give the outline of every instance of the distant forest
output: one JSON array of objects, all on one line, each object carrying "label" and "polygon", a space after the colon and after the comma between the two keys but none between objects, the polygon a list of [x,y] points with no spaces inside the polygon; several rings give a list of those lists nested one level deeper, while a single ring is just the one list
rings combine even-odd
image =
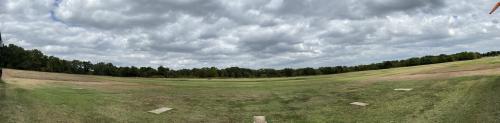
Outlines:
[{"label": "distant forest", "polygon": [[202,68],[184,69],[176,70],[161,66],[157,68],[147,67],[137,67],[133,66],[129,67],[118,67],[110,63],[93,63],[86,61],[73,60],[71,61],[61,59],[57,57],[44,55],[42,52],[36,49],[32,50],[26,50],[21,47],[11,44],[10,45],[1,47],[1,54],[0,65],[5,68],[50,72],[54,72],[76,74],[101,75],[123,77],[148,77],[183,78],[253,78],[276,77],[290,77],[316,75],[334,74],[359,71],[375,70],[402,67],[422,65],[477,59],[483,57],[500,56],[500,51],[494,51],[485,53],[469,52],[464,52],[448,55],[443,54],[436,56],[431,56],[417,57],[404,60],[385,61],[380,63],[375,63],[366,65],[348,66],[323,67],[317,68],[297,68],[299,69],[288,68],[276,70],[277,69],[252,69],[235,67],[225,68],[208,67]]}]

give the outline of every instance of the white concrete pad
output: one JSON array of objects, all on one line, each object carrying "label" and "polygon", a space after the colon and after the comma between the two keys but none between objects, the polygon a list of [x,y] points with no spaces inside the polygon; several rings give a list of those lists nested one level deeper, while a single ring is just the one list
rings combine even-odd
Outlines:
[{"label": "white concrete pad", "polygon": [[352,105],[363,106],[367,106],[370,104],[366,103],[358,102],[349,103]]},{"label": "white concrete pad", "polygon": [[163,107],[161,108],[159,108],[154,110],[148,111],[148,112],[156,114],[160,114],[167,111],[171,110],[174,108]]},{"label": "white concrete pad", "polygon": [[396,89],[393,90],[397,91],[412,91],[414,89],[410,88],[400,88]]},{"label": "white concrete pad", "polygon": [[267,122],[265,118],[265,116],[254,116],[254,123],[267,123]]}]

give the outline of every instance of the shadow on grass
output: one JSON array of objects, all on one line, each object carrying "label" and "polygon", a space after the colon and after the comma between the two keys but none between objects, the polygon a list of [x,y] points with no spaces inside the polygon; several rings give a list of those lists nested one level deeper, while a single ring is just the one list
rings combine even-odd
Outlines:
[{"label": "shadow on grass", "polygon": [[7,115],[2,112],[1,111],[4,111],[6,107],[6,103],[5,105],[6,99],[6,85],[1,79],[0,81],[0,114],[1,112],[0,117],[0,122],[6,122],[4,121],[8,119],[8,117],[6,116]]},{"label": "shadow on grass", "polygon": [[[4,99],[5,101],[6,95],[6,87],[5,83],[1,80],[0,81],[0,101],[1,103]],[[1,110],[1,106],[0,108]]]}]

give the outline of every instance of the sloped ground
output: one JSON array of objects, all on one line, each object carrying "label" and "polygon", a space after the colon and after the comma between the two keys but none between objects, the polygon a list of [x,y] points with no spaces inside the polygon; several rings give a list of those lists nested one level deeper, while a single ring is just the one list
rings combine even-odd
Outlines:
[{"label": "sloped ground", "polygon": [[[180,79],[126,78],[62,74],[4,69],[4,84],[0,84],[0,122],[100,122],[104,123],[115,122],[246,122],[252,122],[253,116],[262,115],[271,123],[276,122],[406,122],[500,122],[500,57],[495,57],[469,61],[401,68],[331,75],[285,78],[251,79]],[[170,107],[175,109],[158,115],[146,112],[161,107]],[[365,107],[353,106],[350,102],[363,102],[371,104]],[[414,88],[408,92],[393,91],[397,88]]]}]

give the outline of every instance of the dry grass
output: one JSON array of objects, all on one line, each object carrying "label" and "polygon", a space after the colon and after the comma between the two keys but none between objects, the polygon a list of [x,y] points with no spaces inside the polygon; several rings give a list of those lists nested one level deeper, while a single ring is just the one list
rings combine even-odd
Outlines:
[{"label": "dry grass", "polygon": [[[69,122],[76,123],[95,122],[99,123],[124,122],[215,122],[219,123],[252,122],[254,116],[264,115],[271,122],[475,122],[482,120],[490,122],[500,122],[500,100],[497,95],[500,91],[500,61],[500,57],[469,61],[391,69],[348,73],[333,75],[281,78],[239,79],[191,79],[127,78],[79,75],[13,70],[5,69],[4,78],[7,84],[0,84],[0,122]],[[146,112],[159,107],[170,107],[175,109],[158,115]],[[371,104],[365,107],[351,106],[351,102],[365,102]],[[412,88],[414,91],[402,92],[394,91],[395,88]]]},{"label": "dry grass", "polygon": [[420,73],[409,75],[396,75],[381,77],[371,80],[374,81],[394,81],[415,80],[428,80],[447,79],[459,77],[476,76],[480,75],[485,76],[500,75],[500,68],[485,68],[483,69],[467,70],[459,71],[455,71],[443,70],[443,72],[437,72],[433,71],[430,73]]},{"label": "dry grass", "polygon": [[111,91],[126,90],[140,88],[154,88],[154,85],[149,85],[136,83],[132,83],[113,81],[101,79],[98,76],[80,75],[67,74],[57,73],[39,72],[9,69],[4,69],[3,79],[10,84],[14,85],[21,88],[29,89],[33,89],[39,87],[45,87],[51,85],[60,85],[71,86],[77,88],[92,88],[107,91]]},{"label": "dry grass", "polygon": [[60,73],[40,72],[30,71],[20,70],[4,69],[4,74],[3,76],[7,78],[23,78],[28,79],[47,80],[65,81],[82,82],[98,82],[103,81],[97,76],[84,75],[68,74]]}]

